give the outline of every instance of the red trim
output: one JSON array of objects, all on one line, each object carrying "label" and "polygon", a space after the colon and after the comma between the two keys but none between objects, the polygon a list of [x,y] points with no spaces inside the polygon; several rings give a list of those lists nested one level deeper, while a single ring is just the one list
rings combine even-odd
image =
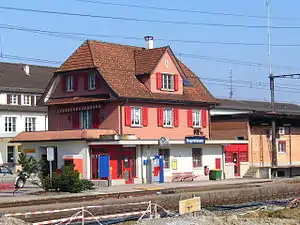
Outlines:
[{"label": "red trim", "polygon": [[131,126],[131,107],[129,106],[125,106],[125,126]]},{"label": "red trim", "polygon": [[142,118],[143,126],[146,126],[144,127],[148,126],[148,108],[144,107],[142,109]]},{"label": "red trim", "polygon": [[179,110],[177,109],[175,109],[173,110],[174,114],[174,127],[178,127],[179,125]]},{"label": "red trim", "polygon": [[157,108],[157,113],[158,121],[158,125],[159,127],[163,127],[163,108]]},{"label": "red trim", "polygon": [[72,115],[72,125],[73,129],[79,129],[80,127],[80,113],[78,112],[73,112]]},{"label": "red trim", "polygon": [[162,87],[162,74],[158,72],[157,71],[156,76],[157,88],[159,91]]},{"label": "red trim", "polygon": [[73,89],[75,92],[78,88],[78,75],[74,75],[73,78]]},{"label": "red trim", "polygon": [[201,111],[202,115],[202,127],[205,128],[207,127],[207,110],[203,110]]},{"label": "red trim", "polygon": [[179,90],[179,75],[175,74],[174,77],[174,90],[177,91]]},{"label": "red trim", "polygon": [[188,127],[193,127],[193,117],[192,119],[193,115],[192,117],[193,111],[189,109],[188,111],[187,109],[187,119]]}]

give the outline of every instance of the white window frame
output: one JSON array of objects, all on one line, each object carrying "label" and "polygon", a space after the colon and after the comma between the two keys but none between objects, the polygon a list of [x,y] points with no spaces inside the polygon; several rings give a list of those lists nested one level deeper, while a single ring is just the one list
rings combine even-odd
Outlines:
[{"label": "white window frame", "polygon": [[170,108],[165,108],[163,111],[163,127],[173,127],[174,125],[174,110]]},{"label": "white window frame", "polygon": [[92,115],[92,111],[90,110],[83,110],[85,111],[80,111],[80,128],[83,129],[91,129],[93,126]]},{"label": "white window frame", "polygon": [[[174,85],[175,87],[174,80],[174,74],[166,73],[162,73],[162,90],[174,91]],[[165,78],[166,77],[168,78]]]},{"label": "white window frame", "polygon": [[67,76],[66,83],[66,88],[67,92],[71,92],[74,91],[74,76],[70,75],[71,76]]},{"label": "white window frame", "polygon": [[25,117],[25,131],[27,132],[31,132],[36,131],[36,118],[34,117]]},{"label": "white window frame", "polygon": [[[283,154],[287,153],[286,152],[287,145],[286,140],[278,140],[277,145],[278,150],[277,148],[278,152],[278,153]],[[284,151],[282,150],[281,145],[280,143],[283,142],[285,143],[285,147]]]},{"label": "white window frame", "polygon": [[142,109],[139,107],[131,107],[131,126],[142,126]]},{"label": "white window frame", "polygon": [[9,104],[12,105],[18,105],[18,95],[13,94],[11,95],[10,96],[10,100]]},{"label": "white window frame", "polygon": [[201,128],[202,126],[202,110],[193,110],[192,113],[192,117],[193,127],[197,128]]},{"label": "white window frame", "polygon": [[16,117],[12,117],[8,116],[9,117],[5,117],[5,132],[16,132],[16,119],[17,119]]},{"label": "white window frame", "polygon": [[22,97],[23,101],[23,105],[31,105],[31,95],[23,95]]},{"label": "white window frame", "polygon": [[88,90],[95,90],[96,88],[96,74],[94,73],[90,73],[88,76]]}]

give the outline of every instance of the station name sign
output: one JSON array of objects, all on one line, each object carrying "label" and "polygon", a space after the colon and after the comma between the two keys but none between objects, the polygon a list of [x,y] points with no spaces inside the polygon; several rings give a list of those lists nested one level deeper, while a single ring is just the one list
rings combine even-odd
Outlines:
[{"label": "station name sign", "polygon": [[205,142],[206,138],[203,136],[191,136],[189,137],[185,137],[185,144],[205,144]]}]

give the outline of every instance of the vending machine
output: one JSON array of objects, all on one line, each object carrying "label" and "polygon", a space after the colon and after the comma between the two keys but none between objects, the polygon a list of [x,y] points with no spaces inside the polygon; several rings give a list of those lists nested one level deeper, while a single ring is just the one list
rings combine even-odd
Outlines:
[{"label": "vending machine", "polygon": [[144,165],[146,165],[146,174],[147,182],[150,183],[156,182],[163,183],[164,183],[164,160],[163,156],[153,156],[144,161]]}]

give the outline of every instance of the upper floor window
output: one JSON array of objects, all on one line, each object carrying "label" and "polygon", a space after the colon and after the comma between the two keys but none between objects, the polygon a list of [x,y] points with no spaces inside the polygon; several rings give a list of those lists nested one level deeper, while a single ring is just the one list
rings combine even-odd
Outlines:
[{"label": "upper floor window", "polygon": [[94,73],[90,73],[88,76],[88,88],[89,90],[93,90],[96,89],[96,74]]},{"label": "upper floor window", "polygon": [[170,74],[162,74],[162,89],[169,90],[174,90],[174,75]]},{"label": "upper floor window", "polygon": [[68,92],[73,91],[74,91],[74,77],[72,76],[67,76],[66,81],[66,89]]},{"label": "upper floor window", "polygon": [[8,132],[16,132],[16,117],[5,117],[5,131]]},{"label": "upper floor window", "polygon": [[172,127],[173,125],[173,109],[164,109],[163,114],[163,126],[166,127]]},{"label": "upper floor window", "polygon": [[136,107],[132,107],[131,110],[131,125],[140,126],[142,125],[142,117],[141,108]]},{"label": "upper floor window", "polygon": [[10,95],[10,99],[8,100],[10,100],[9,104],[13,105],[17,105],[18,103],[18,95]]},{"label": "upper floor window", "polygon": [[26,105],[31,105],[31,96],[29,95],[23,95],[23,104]]},{"label": "upper floor window", "polygon": [[35,131],[36,129],[36,118],[32,117],[26,117],[25,120],[25,131],[28,132]]},{"label": "upper floor window", "polygon": [[202,125],[201,110],[193,110],[193,115],[192,113],[193,119],[193,127],[201,127]]},{"label": "upper floor window", "polygon": [[278,146],[278,152],[281,153],[286,153],[286,141],[280,140],[279,139]]},{"label": "upper floor window", "polygon": [[89,110],[84,110],[86,111],[81,111],[80,114],[80,128],[83,129],[91,129],[92,127],[92,112]]}]

